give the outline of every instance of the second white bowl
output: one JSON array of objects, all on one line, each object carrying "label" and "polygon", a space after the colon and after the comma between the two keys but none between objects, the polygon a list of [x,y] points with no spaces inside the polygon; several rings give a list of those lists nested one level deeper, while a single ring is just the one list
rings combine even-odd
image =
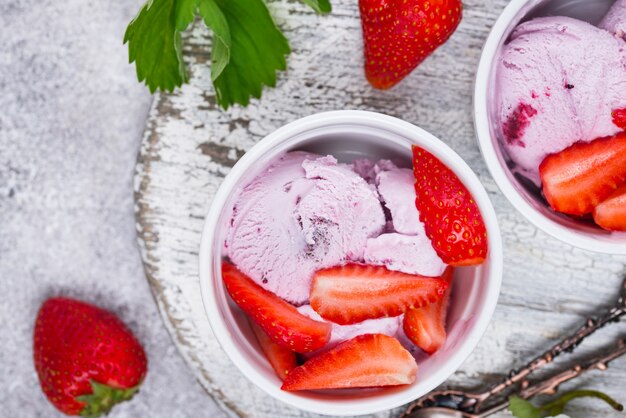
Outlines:
[{"label": "second white bowl", "polygon": [[592,251],[614,254],[626,254],[626,234],[608,232],[589,222],[579,221],[565,215],[554,212],[548,205],[537,188],[514,174],[501,144],[497,127],[496,90],[495,85],[497,64],[502,48],[513,30],[519,23],[532,17],[546,15],[563,15],[588,20],[592,23],[597,23],[613,4],[613,0],[512,0],[496,22],[485,44],[477,73],[474,97],[474,115],[476,132],[479,145],[488,169],[502,192],[518,211],[537,227],[560,240],[577,247]]}]

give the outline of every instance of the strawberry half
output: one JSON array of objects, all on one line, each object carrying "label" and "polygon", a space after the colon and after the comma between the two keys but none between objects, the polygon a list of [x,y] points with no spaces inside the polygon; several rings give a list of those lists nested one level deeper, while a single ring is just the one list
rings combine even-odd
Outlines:
[{"label": "strawberry half", "polygon": [[626,183],[617,189],[611,196],[594,208],[593,215],[594,221],[603,228],[612,231],[621,231],[626,232]]},{"label": "strawberry half", "polygon": [[403,321],[403,329],[407,337],[418,347],[427,353],[432,354],[441,348],[445,342],[447,336],[446,331],[446,320],[452,286],[453,268],[449,266],[444,273],[444,278],[450,284],[443,298],[438,301],[420,308],[411,309],[405,313]]},{"label": "strawberry half", "polygon": [[224,262],[222,266],[222,277],[227,290],[233,300],[274,342],[283,347],[299,353],[314,351],[324,346],[330,338],[331,328],[330,324],[313,320],[301,314],[296,308],[255,283],[230,263]]},{"label": "strawberry half", "polygon": [[366,77],[373,87],[383,89],[391,88],[405,77],[436,49],[448,40],[459,24],[462,16],[462,4],[460,0],[409,0],[399,1],[377,0],[359,0],[360,13],[364,40],[365,66]]},{"label": "strawberry half", "polygon": [[344,266],[334,267],[318,271],[313,278],[310,297],[311,307],[323,318],[341,325],[353,324],[369,319],[398,316],[413,307],[420,307],[436,301],[442,297],[447,287],[445,280],[387,270],[385,267],[356,264],[349,264]]},{"label": "strawberry half", "polygon": [[417,365],[412,355],[394,338],[380,334],[365,334],[340,344],[332,349],[313,358],[293,370],[287,377],[282,385],[282,389],[288,391],[348,388],[377,387],[412,384],[415,380],[417,371]]},{"label": "strawberry half", "polygon": [[250,321],[250,325],[263,352],[278,376],[283,381],[291,370],[298,366],[296,353],[277,344],[257,325],[254,322]]},{"label": "strawberry half", "polygon": [[617,188],[620,184],[626,181],[626,133],[621,133],[613,137],[597,139],[588,143],[577,143],[558,153],[546,157],[539,168],[544,194],[551,207],[556,211],[572,215],[583,215],[591,212],[601,202],[609,197]]},{"label": "strawberry half", "polygon": [[131,399],[137,391],[147,372],[147,359],[143,349],[135,337],[115,315],[98,307],[72,299],[58,297],[49,299],[40,308],[35,324],[33,353],[35,366],[43,391],[51,403],[62,412],[68,415],[99,416],[108,412],[115,404]]},{"label": "strawberry half", "polygon": [[446,264],[457,266],[477,265],[484,261],[488,252],[488,244],[486,228],[480,211],[473,197],[458,177],[444,164],[436,157],[424,149],[413,145],[413,165],[415,178],[416,204],[421,221],[425,226],[425,231],[438,255]]}]

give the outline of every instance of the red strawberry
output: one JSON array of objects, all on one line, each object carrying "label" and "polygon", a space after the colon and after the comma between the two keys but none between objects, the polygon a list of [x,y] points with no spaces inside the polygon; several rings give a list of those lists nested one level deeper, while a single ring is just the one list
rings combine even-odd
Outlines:
[{"label": "red strawberry", "polygon": [[601,202],[609,197],[622,182],[626,181],[626,133],[621,133],[613,137],[597,139],[588,143],[577,143],[556,154],[546,157],[539,167],[543,188],[543,192],[551,207],[558,212],[574,215],[583,215],[589,213]]},{"label": "red strawberry", "polygon": [[331,328],[330,324],[313,320],[301,314],[297,309],[274,294],[259,286],[230,263],[224,262],[222,266],[222,274],[224,283],[229,294],[236,304],[276,343],[283,347],[299,353],[314,351],[324,346],[330,338]]},{"label": "red strawberry", "polygon": [[314,276],[311,289],[310,302],[313,309],[324,318],[335,323],[344,325],[357,323],[369,319],[398,316],[413,307],[419,307],[441,299],[447,287],[447,283],[439,278],[432,278],[387,270],[385,267],[355,264],[349,264],[318,271]]},{"label": "red strawberry", "polygon": [[600,226],[605,229],[613,231],[622,231],[626,232],[626,184],[623,184],[607,199],[594,208],[593,215],[594,221]]},{"label": "red strawberry", "polygon": [[462,182],[449,168],[433,155],[424,149],[413,145],[413,164],[415,179],[416,205],[420,215],[420,220],[425,226],[425,230],[440,258],[447,264],[455,266],[461,266],[481,264],[487,256],[488,246],[486,229],[479,209],[473,197]]},{"label": "red strawberry", "polygon": [[281,380],[285,379],[289,372],[298,366],[296,355],[296,353],[277,344],[257,325],[254,322],[250,321],[251,328],[253,330],[258,342],[266,357],[274,369],[276,373]]},{"label": "red strawberry", "polygon": [[43,391],[51,403],[62,412],[68,415],[99,416],[106,413],[117,403],[131,399],[137,391],[145,376],[147,369],[147,360],[144,351],[138,341],[120,320],[111,313],[95,306],[75,300],[60,297],[48,299],[39,310],[34,329],[34,363]]},{"label": "red strawberry", "polygon": [[416,377],[417,365],[411,354],[394,338],[380,334],[367,334],[358,336],[351,340],[343,342],[332,349],[313,358],[293,370],[287,377],[282,385],[282,389],[288,391],[346,388],[378,387],[385,386],[404,385],[413,383]]},{"label": "red strawberry", "polygon": [[449,266],[443,276],[450,285],[442,299],[438,301],[420,308],[412,309],[406,312],[403,321],[403,328],[406,335],[414,344],[427,353],[432,354],[442,347],[446,339],[446,320],[450,296],[452,288],[451,284],[453,275],[453,268]]},{"label": "red strawberry", "polygon": [[448,40],[459,24],[462,16],[462,4],[460,0],[409,0],[399,1],[377,0],[359,0],[360,12],[364,39],[365,69],[367,79],[375,88],[384,89],[392,87],[405,77],[436,49]]},{"label": "red strawberry", "polygon": [[626,129],[626,108],[622,109],[619,109],[612,112],[612,115],[613,123],[617,126],[623,129]]}]

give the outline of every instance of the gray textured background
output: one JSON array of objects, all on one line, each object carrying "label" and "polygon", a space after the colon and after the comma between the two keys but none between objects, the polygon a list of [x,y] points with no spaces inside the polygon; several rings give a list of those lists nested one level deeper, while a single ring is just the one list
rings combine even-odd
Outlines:
[{"label": "gray textured background", "polygon": [[220,415],[211,400],[194,380],[175,349],[161,322],[144,276],[136,244],[133,210],[132,178],[136,155],[151,99],[146,88],[136,82],[134,68],[127,64],[127,50],[121,43],[125,27],[140,6],[139,0],[88,1],[82,0],[1,0],[0,5],[0,385],[0,417],[60,417],[40,392],[32,363],[31,335],[34,317],[40,304],[49,295],[66,294],[97,303],[118,313],[138,336],[146,348],[150,361],[148,375],[141,392],[133,401],[117,407],[110,417],[212,417]]}]

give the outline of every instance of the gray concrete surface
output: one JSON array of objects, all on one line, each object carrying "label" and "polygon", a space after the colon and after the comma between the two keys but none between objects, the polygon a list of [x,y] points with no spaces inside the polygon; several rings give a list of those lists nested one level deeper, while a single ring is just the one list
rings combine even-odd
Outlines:
[{"label": "gray concrete surface", "polygon": [[121,42],[125,26],[140,6],[139,0],[116,0],[105,2],[78,0],[1,0],[0,7],[0,385],[0,417],[60,417],[39,390],[32,362],[31,337],[34,317],[40,304],[47,296],[64,294],[94,302],[118,313],[143,342],[149,357],[149,371],[142,390],[134,400],[116,408],[109,417],[213,417],[222,416],[185,367],[163,326],[144,277],[136,244],[133,210],[132,179],[135,158],[151,99],[146,88],[136,82],[134,68],[127,64],[127,51]]}]

